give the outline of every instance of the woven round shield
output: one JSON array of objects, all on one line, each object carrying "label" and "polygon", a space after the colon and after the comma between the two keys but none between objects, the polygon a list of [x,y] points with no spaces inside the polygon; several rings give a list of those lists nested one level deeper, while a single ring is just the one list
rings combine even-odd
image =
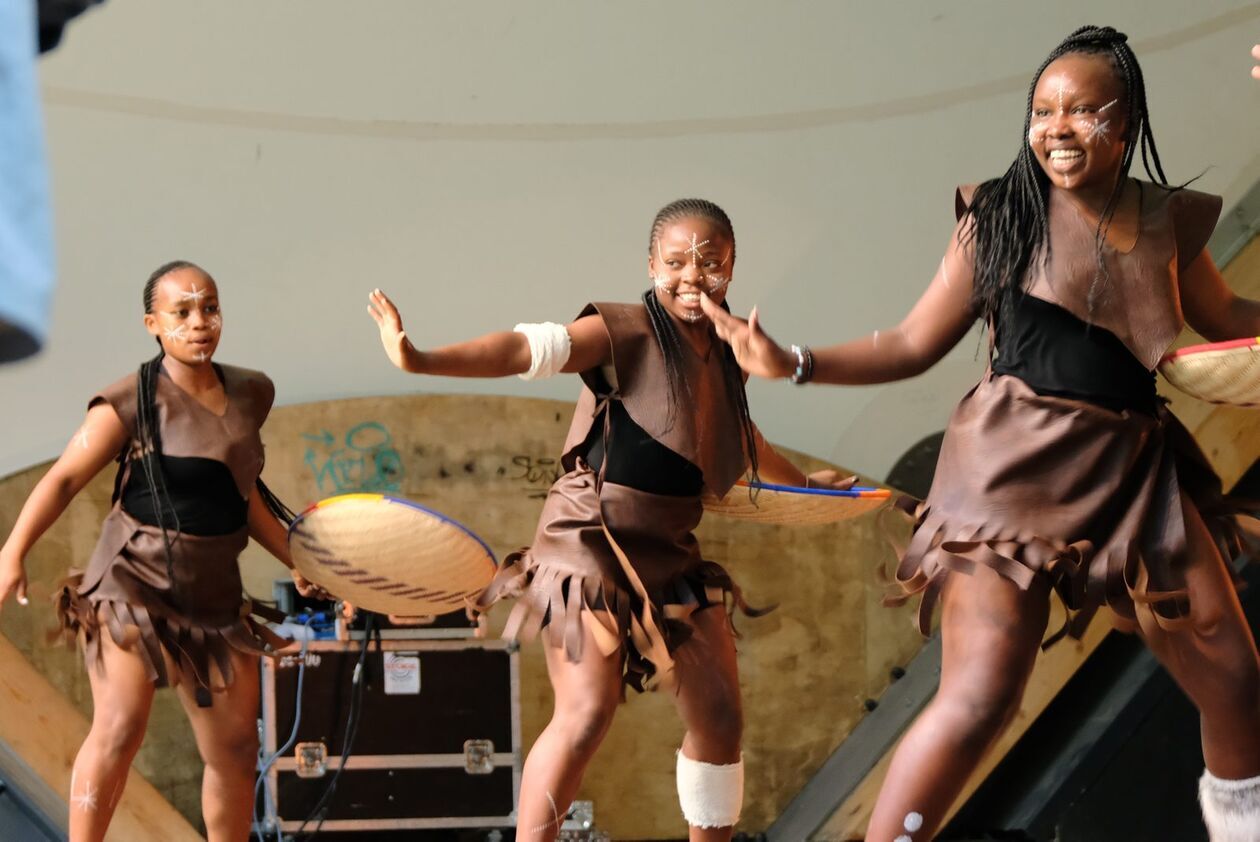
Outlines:
[{"label": "woven round shield", "polygon": [[799,487],[760,482],[752,483],[740,481],[721,499],[705,498],[704,505],[707,512],[766,524],[789,525],[821,525],[846,520],[876,510],[892,496],[888,489],[857,487],[844,490]]},{"label": "woven round shield", "polygon": [[403,615],[443,614],[461,608],[489,583],[496,569],[495,557],[488,546],[470,530],[446,516],[408,500],[376,494],[347,494],[324,499],[299,515],[289,528],[289,546],[295,567],[307,580],[360,608],[380,613]]},{"label": "woven round shield", "polygon": [[1246,338],[1221,342],[1191,346],[1174,351],[1163,358],[1158,369],[1173,386],[1197,398],[1213,403],[1249,407],[1260,406],[1260,338]]}]

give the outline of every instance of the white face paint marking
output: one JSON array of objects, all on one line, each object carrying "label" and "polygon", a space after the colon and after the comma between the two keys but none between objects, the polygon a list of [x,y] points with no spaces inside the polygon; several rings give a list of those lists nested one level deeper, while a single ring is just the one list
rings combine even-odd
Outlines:
[{"label": "white face paint marking", "polygon": [[705,278],[709,293],[716,293],[725,287],[729,282],[731,278],[715,275],[706,275]]},{"label": "white face paint marking", "polygon": [[74,792],[74,781],[72,772],[71,793],[71,801],[72,805],[83,811],[90,811],[95,812],[97,808],[96,798],[97,794],[97,790],[92,785],[90,781],[87,781],[83,792],[77,795]]},{"label": "white face paint marking", "polygon": [[209,355],[203,351],[199,351],[196,356],[197,362],[204,362],[209,359]]},{"label": "white face paint marking", "polygon": [[1091,144],[1096,144],[1100,139],[1104,140],[1109,140],[1110,129],[1109,131],[1110,120],[1099,121],[1095,120],[1091,125],[1088,124],[1085,141]]},{"label": "white face paint marking", "polygon": [[1106,111],[1118,103],[1118,99],[1114,99],[1099,108],[1097,112],[1101,113]]},{"label": "white face paint marking", "polygon": [[187,328],[186,324],[180,324],[174,328],[165,328],[163,331],[165,338],[169,341],[185,341],[187,337]]},{"label": "white face paint marking", "polygon": [[1029,144],[1034,145],[1044,141],[1047,131],[1046,121],[1040,120],[1030,125],[1029,136]]},{"label": "white face paint marking", "polygon": [[893,842],[913,842],[911,837],[903,834],[898,836]]},{"label": "white face paint marking", "polygon": [[652,275],[652,280],[657,289],[671,295],[675,294],[675,286],[671,281],[667,275]]},{"label": "white face paint marking", "polygon": [[540,834],[544,833],[553,827],[558,828],[562,826],[563,821],[560,815],[554,798],[550,792],[546,791],[545,793],[553,814],[552,820],[540,825],[531,828],[531,833]]},{"label": "white face paint marking", "polygon": [[180,301],[183,303],[200,303],[206,294],[207,290],[199,289],[194,282],[192,291],[181,292]]},{"label": "white face paint marking", "polygon": [[708,244],[711,240],[707,240],[697,243],[698,235],[692,231],[690,239],[690,246],[684,253],[692,255],[692,260],[693,266],[697,265],[698,260],[701,255],[699,249],[700,247]]},{"label": "white face paint marking", "polygon": [[209,326],[210,330],[217,333],[217,332],[221,331],[222,325],[222,319],[220,315],[214,313],[209,320]]},{"label": "white face paint marking", "polygon": [[909,812],[905,818],[903,826],[906,830],[912,833],[921,829],[923,825],[923,816],[917,812]]},{"label": "white face paint marking", "polygon": [[1061,76],[1058,81],[1057,99],[1060,113],[1063,113],[1064,109],[1064,99],[1066,88],[1063,78]]}]

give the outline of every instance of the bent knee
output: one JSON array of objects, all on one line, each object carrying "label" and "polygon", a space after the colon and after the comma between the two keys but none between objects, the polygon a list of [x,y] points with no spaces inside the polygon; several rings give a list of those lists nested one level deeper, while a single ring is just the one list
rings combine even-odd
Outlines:
[{"label": "bent knee", "polygon": [[257,760],[259,749],[259,741],[256,727],[246,728],[242,727],[216,734],[207,745],[199,745],[199,752],[204,763],[211,766],[230,767],[253,766]]},{"label": "bent knee", "polygon": [[698,721],[688,723],[688,731],[702,737],[706,742],[725,745],[736,748],[741,744],[744,730],[744,720],[741,706],[738,699],[729,700],[723,699],[706,706]]},{"label": "bent knee", "polygon": [[134,754],[142,743],[147,725],[147,712],[132,711],[104,712],[99,711],[94,715],[88,739],[104,751],[119,756],[126,756]]},{"label": "bent knee", "polygon": [[598,747],[611,725],[618,705],[618,700],[614,698],[605,700],[590,699],[557,707],[552,720],[551,727],[559,731],[573,750],[580,754],[593,753]]},{"label": "bent knee", "polygon": [[1022,696],[1022,687],[1005,687],[984,692],[974,690],[960,691],[937,696],[932,705],[935,716],[943,720],[941,724],[965,743],[971,744],[986,745],[1007,727],[1017,714]]}]

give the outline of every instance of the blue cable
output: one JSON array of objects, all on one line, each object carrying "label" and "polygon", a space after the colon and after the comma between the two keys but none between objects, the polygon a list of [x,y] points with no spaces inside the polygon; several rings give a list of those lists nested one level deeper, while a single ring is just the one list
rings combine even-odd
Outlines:
[{"label": "blue cable", "polygon": [[[264,839],[264,830],[261,826],[257,811],[260,790],[272,765],[283,755],[289,751],[296,742],[301,721],[304,677],[312,623],[323,618],[322,611],[308,616],[304,623],[306,633],[303,637],[299,657],[299,667],[295,703],[295,719],[288,739],[277,751],[260,762],[255,788],[253,802],[254,832],[260,840]],[[277,842],[283,842],[278,820],[275,827]],[[273,803],[276,796],[272,793]]]}]

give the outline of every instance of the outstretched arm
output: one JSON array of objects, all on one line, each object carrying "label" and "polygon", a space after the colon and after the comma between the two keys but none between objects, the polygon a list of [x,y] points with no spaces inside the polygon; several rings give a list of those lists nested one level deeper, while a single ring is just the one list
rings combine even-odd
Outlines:
[{"label": "outstretched arm", "polygon": [[1239,338],[1260,336],[1260,302],[1238,296],[1227,285],[1208,252],[1205,248],[1186,268],[1180,275],[1181,302],[1186,319],[1190,326],[1210,341],[1220,341]]},{"label": "outstretched arm", "polygon": [[[959,243],[961,224],[955,231],[935,276],[925,292],[899,325],[850,342],[812,350],[814,363],[812,380],[824,383],[851,385],[881,383],[915,376],[939,361],[966,333],[977,317],[971,303],[973,265],[970,250]],[[741,366],[751,373],[762,377],[777,378],[792,376],[799,360],[792,351],[778,344],[761,327],[755,309],[747,321],[732,316],[705,298],[701,303],[720,336],[730,344]]]},{"label": "outstretched arm", "polygon": [[[382,344],[390,360],[400,369],[413,373],[467,377],[499,377],[525,373],[530,369],[532,358],[529,340],[524,333],[504,331],[490,333],[468,341],[427,351],[416,350],[403,328],[400,314],[390,299],[378,289],[370,293],[368,310],[380,330]],[[579,372],[609,362],[611,358],[611,344],[601,316],[592,314],[566,326],[570,347],[568,359],[561,370],[565,372]]]},{"label": "outstretched arm", "polygon": [[14,593],[21,604],[26,603],[26,583],[24,560],[31,547],[53,524],[83,487],[103,468],[115,458],[129,438],[129,434],[113,407],[106,403],[100,403],[89,409],[83,425],[76,433],[62,454],[31,492],[0,552],[0,606]]}]

